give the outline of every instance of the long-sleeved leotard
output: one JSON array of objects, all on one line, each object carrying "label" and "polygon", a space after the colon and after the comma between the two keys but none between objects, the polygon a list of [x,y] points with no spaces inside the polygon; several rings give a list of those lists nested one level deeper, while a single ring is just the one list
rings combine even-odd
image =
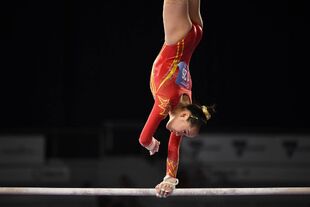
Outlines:
[{"label": "long-sleeved leotard", "polygon": [[[202,27],[194,23],[191,29],[186,36],[175,44],[170,45],[164,44],[153,64],[150,80],[150,86],[154,101],[154,105],[141,133],[139,140],[142,146],[147,147],[151,144],[153,136],[161,121],[167,117],[168,113],[174,109],[179,102],[181,95],[186,94],[191,98],[192,92],[191,93],[192,86],[192,82],[189,70],[189,65],[191,57],[202,37]],[[182,137],[178,136],[174,133],[171,133],[169,138],[168,151],[166,174],[172,177],[176,177],[179,160],[179,149]]]}]

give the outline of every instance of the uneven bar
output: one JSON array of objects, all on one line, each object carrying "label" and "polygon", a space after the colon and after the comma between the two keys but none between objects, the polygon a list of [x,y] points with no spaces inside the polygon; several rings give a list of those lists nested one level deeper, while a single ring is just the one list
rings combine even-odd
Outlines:
[{"label": "uneven bar", "polygon": [[[154,188],[65,188],[43,187],[0,187],[0,196],[3,195],[50,195],[85,196],[155,196],[156,192]],[[175,189],[171,196],[235,196],[258,195],[310,195],[310,187],[265,187],[261,188],[183,188]]]}]

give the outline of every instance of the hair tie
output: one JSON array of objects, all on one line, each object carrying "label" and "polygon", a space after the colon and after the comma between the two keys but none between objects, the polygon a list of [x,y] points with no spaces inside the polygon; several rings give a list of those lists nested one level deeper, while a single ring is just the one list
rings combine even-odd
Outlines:
[{"label": "hair tie", "polygon": [[207,120],[209,120],[211,118],[211,114],[209,112],[207,107],[203,105],[202,108],[202,110],[204,114],[205,115]]}]

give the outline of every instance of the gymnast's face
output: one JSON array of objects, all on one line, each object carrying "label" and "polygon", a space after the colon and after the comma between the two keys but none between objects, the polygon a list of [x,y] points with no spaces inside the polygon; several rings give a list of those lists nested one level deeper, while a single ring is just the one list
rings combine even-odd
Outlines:
[{"label": "gymnast's face", "polygon": [[170,116],[170,118],[166,125],[166,127],[169,131],[173,132],[178,136],[184,136],[192,138],[198,135],[199,131],[198,127],[196,127],[192,126],[188,119],[190,115],[190,112],[188,111],[183,111],[174,116]]}]

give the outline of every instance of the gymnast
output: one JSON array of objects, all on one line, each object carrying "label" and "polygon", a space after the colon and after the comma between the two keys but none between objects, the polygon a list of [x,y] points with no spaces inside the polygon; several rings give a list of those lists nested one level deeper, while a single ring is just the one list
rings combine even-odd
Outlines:
[{"label": "gymnast", "polygon": [[192,102],[192,82],[189,69],[190,59],[197,46],[201,40],[203,33],[203,23],[200,11],[200,0],[164,0],[163,5],[163,23],[165,35],[165,41],[160,51],[153,64],[150,79],[150,87],[154,100],[154,105],[141,132],[139,139],[140,144],[148,150],[150,155],[154,155],[159,149],[160,142],[154,136],[156,130],[161,122],[169,115],[169,119],[166,125],[166,127],[170,132],[166,165],[166,174],[161,182],[155,187],[158,197],[167,197],[172,193],[178,183],[177,174],[179,162],[179,148],[183,137],[195,137],[199,132],[202,125],[207,123],[214,111],[214,107],[201,105]]}]

